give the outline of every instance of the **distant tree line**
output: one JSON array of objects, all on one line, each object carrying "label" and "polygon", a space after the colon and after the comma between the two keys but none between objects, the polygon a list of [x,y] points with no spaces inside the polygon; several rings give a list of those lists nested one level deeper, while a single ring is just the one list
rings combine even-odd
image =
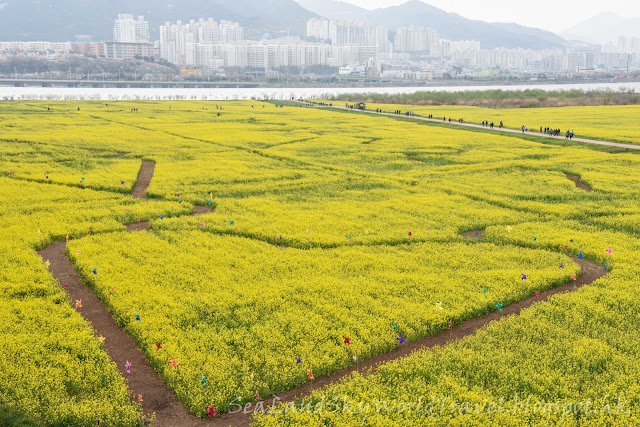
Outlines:
[{"label": "distant tree line", "polygon": [[93,58],[76,55],[72,55],[67,58],[51,60],[43,56],[32,56],[15,55],[0,58],[0,74],[5,77],[13,77],[16,73],[22,78],[26,77],[57,78],[77,78],[89,76],[108,79],[119,78],[131,78],[135,76],[139,79],[148,74],[172,78],[178,75],[177,67],[165,62],[154,62],[142,59],[130,60],[110,60],[103,58]]},{"label": "distant tree line", "polygon": [[547,91],[540,89],[530,89],[526,90],[499,90],[477,91],[447,92],[417,92],[409,94],[360,94],[340,95],[331,99],[339,101],[416,105],[454,105],[477,106],[491,108],[533,108],[567,106],[608,105],[635,105],[640,104],[640,94],[631,89],[623,89],[616,91],[600,90],[596,91],[568,90]]}]

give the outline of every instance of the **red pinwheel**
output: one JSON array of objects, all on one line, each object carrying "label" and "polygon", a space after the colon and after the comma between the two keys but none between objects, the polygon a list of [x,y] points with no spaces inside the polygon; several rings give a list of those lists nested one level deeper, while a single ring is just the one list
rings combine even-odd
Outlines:
[{"label": "red pinwheel", "polygon": [[213,404],[207,407],[208,411],[208,416],[210,419],[214,416],[218,415],[218,414],[215,409],[215,407]]},{"label": "red pinwheel", "polygon": [[350,338],[346,336],[343,336],[345,346],[346,345],[351,345]]},{"label": "red pinwheel", "polygon": [[158,350],[162,349],[162,345],[163,344],[159,343],[154,344],[156,345],[156,349]]}]

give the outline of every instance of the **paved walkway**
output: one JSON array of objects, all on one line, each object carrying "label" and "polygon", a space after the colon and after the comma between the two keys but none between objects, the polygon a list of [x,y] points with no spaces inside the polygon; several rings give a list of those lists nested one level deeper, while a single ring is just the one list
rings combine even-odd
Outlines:
[{"label": "paved walkway", "polygon": [[[387,116],[398,118],[407,118],[411,119],[455,126],[481,129],[491,131],[498,133],[503,133],[522,134],[522,130],[495,127],[492,129],[478,124],[454,121],[449,122],[438,119],[431,119],[421,116],[408,116],[403,114],[383,113],[379,113],[369,110],[361,110],[348,108],[344,106],[326,106],[313,104],[313,108],[319,108],[336,109],[348,111],[358,112],[376,115]],[[627,144],[623,143],[574,137],[571,141],[589,144],[614,147],[630,150],[640,150],[640,145]],[[565,135],[553,136],[537,132],[527,131],[524,134],[543,138],[547,138],[561,141],[565,141]]]}]

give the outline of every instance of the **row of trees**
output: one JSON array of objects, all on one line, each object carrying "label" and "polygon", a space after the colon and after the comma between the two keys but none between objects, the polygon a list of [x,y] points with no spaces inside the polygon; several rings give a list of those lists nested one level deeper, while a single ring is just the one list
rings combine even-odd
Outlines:
[{"label": "row of trees", "polygon": [[7,77],[19,76],[23,78],[84,78],[115,79],[119,78],[124,79],[142,78],[147,75],[159,77],[165,77],[171,79],[178,75],[179,71],[175,66],[167,63],[158,63],[141,59],[124,61],[111,60],[73,55],[63,60],[52,60],[43,56],[8,56],[0,58],[0,75]]}]

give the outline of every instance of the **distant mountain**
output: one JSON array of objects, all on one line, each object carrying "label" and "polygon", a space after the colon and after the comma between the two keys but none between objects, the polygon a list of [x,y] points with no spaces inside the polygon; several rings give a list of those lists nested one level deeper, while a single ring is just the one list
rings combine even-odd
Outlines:
[{"label": "distant mountain", "polygon": [[157,37],[158,27],[166,21],[174,22],[179,19],[184,20],[213,17],[217,20],[224,19],[238,21],[245,28],[247,37],[258,38],[263,34],[289,31],[293,34],[305,35],[305,21],[315,15],[299,5],[293,0],[92,0],[0,0],[0,40],[63,41],[75,40],[79,36],[84,36],[97,41],[112,39],[113,22],[119,13],[130,13],[136,15],[144,15],[150,22],[152,35]]},{"label": "distant mountain", "polygon": [[418,0],[412,0],[402,5],[369,11],[340,1],[332,0],[297,0],[300,4],[318,15],[334,19],[345,19],[386,26],[393,31],[398,27],[409,26],[413,25],[437,29],[443,38],[453,40],[480,40],[482,48],[494,48],[498,47],[539,49],[544,48],[561,48],[567,46],[567,41],[555,34],[550,32],[515,24],[493,23],[467,19],[457,14],[449,13]]},{"label": "distant mountain", "polygon": [[603,13],[576,25],[563,32],[562,35],[567,38],[573,40],[579,40],[594,43],[602,44],[610,42],[617,42],[620,35],[640,37],[640,18],[625,18],[612,13]]},{"label": "distant mountain", "polygon": [[369,11],[346,2],[333,0],[297,0],[300,5],[310,11],[318,15],[329,19],[338,20],[359,21],[363,21],[364,17]]}]

